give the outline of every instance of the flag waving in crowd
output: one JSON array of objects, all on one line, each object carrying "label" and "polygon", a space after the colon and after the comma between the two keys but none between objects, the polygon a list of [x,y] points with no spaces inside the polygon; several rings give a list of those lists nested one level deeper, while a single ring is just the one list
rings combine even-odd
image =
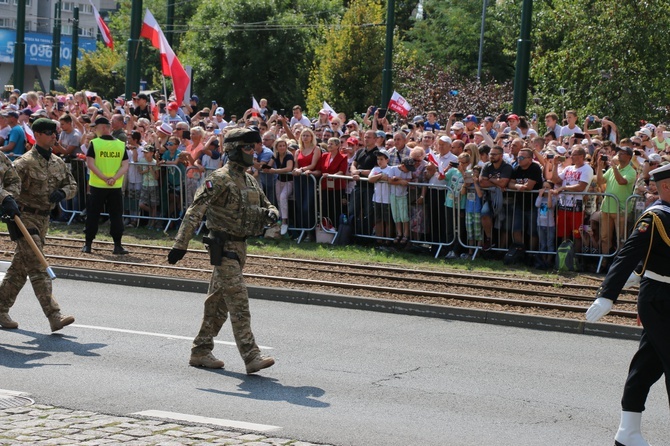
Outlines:
[{"label": "flag waving in crowd", "polygon": [[390,110],[394,111],[403,117],[407,117],[408,114],[412,107],[398,92],[394,91],[394,92],[389,102],[388,107]]},{"label": "flag waving in crowd", "polygon": [[146,38],[151,41],[152,45],[160,51],[161,57],[163,75],[172,78],[176,102],[179,104],[183,103],[184,96],[190,81],[189,77],[167,41],[160,27],[151,12],[147,9],[145,15],[144,21],[142,25],[140,36]]},{"label": "flag waving in crowd", "polygon": [[113,50],[114,49],[114,45],[111,33],[109,29],[104,21],[100,15],[97,9],[91,1],[89,0],[90,5],[91,4],[94,15],[103,40],[106,46]]}]

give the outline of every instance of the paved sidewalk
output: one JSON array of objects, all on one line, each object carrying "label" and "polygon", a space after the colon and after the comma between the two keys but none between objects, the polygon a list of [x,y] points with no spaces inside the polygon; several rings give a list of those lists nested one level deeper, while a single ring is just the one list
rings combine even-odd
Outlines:
[{"label": "paved sidewalk", "polygon": [[0,445],[114,445],[118,444],[139,446],[160,445],[168,446],[187,445],[226,445],[269,446],[283,445],[298,446],[317,446],[316,444],[281,438],[223,430],[206,426],[129,416],[116,416],[36,404],[28,406],[8,408],[0,411]]}]

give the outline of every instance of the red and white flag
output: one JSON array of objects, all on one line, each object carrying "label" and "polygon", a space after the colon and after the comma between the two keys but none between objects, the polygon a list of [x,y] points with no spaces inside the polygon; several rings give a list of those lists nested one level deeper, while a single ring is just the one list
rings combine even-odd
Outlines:
[{"label": "red and white flag", "polygon": [[89,0],[90,5],[91,4],[96,21],[104,42],[106,46],[113,50],[114,44],[111,33],[109,29],[104,21],[100,15],[97,9],[91,1]]},{"label": "red and white flag", "polygon": [[36,141],[34,134],[32,130],[25,122],[22,123],[22,127],[23,129],[25,134],[26,140],[29,144],[34,145]]},{"label": "red and white flag", "polygon": [[150,99],[150,109],[155,121],[159,120],[159,111],[155,101],[152,94],[149,95]]},{"label": "red and white flag", "polygon": [[435,158],[432,152],[429,152],[428,156],[427,154],[427,159],[428,161],[436,166],[438,166],[438,162]]},{"label": "red and white flag", "polygon": [[253,109],[260,113],[260,110],[261,108],[258,102],[257,101],[253,95],[252,98],[252,109]]},{"label": "red and white flag", "polygon": [[408,114],[412,107],[400,94],[395,91],[394,92],[390,100],[387,108],[399,114],[403,117],[407,117]]},{"label": "red and white flag", "polygon": [[337,116],[337,115],[333,108],[325,101],[323,101],[323,109],[327,110],[329,113],[329,120],[331,120]]},{"label": "red and white flag", "polygon": [[163,75],[172,78],[176,101],[179,105],[183,103],[184,96],[190,82],[190,78],[168,43],[160,27],[151,12],[147,9],[145,15],[141,30],[140,36],[146,38],[151,41],[152,45],[160,51],[161,57]]}]

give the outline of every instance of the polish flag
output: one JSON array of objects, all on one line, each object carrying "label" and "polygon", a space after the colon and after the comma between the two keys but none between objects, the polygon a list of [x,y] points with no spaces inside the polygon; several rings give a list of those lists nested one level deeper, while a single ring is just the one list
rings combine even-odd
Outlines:
[{"label": "polish flag", "polygon": [[159,111],[155,101],[153,97],[153,95],[149,95],[150,99],[150,109],[155,121],[159,120]]},{"label": "polish flag", "polygon": [[427,159],[428,161],[436,166],[438,166],[438,163],[434,156],[432,152],[431,152],[427,155]]},{"label": "polish flag", "polygon": [[104,21],[100,15],[97,9],[91,1],[89,0],[90,5],[91,4],[96,21],[104,42],[106,46],[113,50],[114,44],[111,33],[109,29]]},{"label": "polish flag", "polygon": [[259,104],[253,95],[252,96],[252,109],[256,111],[252,113],[252,116],[258,116],[261,108]]},{"label": "polish flag", "polygon": [[327,110],[329,113],[329,120],[331,120],[337,116],[337,115],[333,108],[325,101],[323,101],[323,109]]},{"label": "polish flag", "polygon": [[190,78],[186,72],[167,41],[155,18],[147,8],[142,26],[140,36],[146,38],[151,41],[152,45],[160,51],[161,57],[163,75],[172,78],[176,101],[179,105],[183,103],[184,96],[190,82]]},{"label": "polish flag", "polygon": [[412,107],[400,94],[395,91],[394,92],[390,100],[388,105],[388,109],[392,110],[399,114],[403,117],[407,117],[408,114]]},{"label": "polish flag", "polygon": [[22,126],[22,127],[24,131],[26,139],[29,144],[34,145],[36,141],[34,134],[31,128],[24,122],[23,121]]}]

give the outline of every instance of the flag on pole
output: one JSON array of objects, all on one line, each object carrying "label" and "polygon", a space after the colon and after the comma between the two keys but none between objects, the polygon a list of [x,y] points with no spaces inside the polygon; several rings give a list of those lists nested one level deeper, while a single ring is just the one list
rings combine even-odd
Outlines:
[{"label": "flag on pole", "polygon": [[252,96],[252,109],[253,109],[260,113],[260,110],[261,108],[259,104],[253,95]]},{"label": "flag on pole", "polygon": [[428,161],[433,164],[433,165],[438,166],[438,163],[434,156],[432,152],[430,152],[427,156]]},{"label": "flag on pole", "polygon": [[399,114],[403,117],[407,117],[408,114],[412,107],[400,94],[395,91],[394,92],[390,100],[388,105],[388,109],[392,110]]},{"label": "flag on pole", "polygon": [[147,8],[141,30],[140,36],[146,38],[151,41],[152,45],[160,51],[162,66],[162,72],[164,76],[171,77],[173,83],[176,102],[179,104],[183,103],[184,96],[190,82],[190,78],[170,46],[155,18]]},{"label": "flag on pole", "polygon": [[111,33],[109,29],[104,21],[100,15],[97,9],[91,0],[89,0],[90,5],[91,4],[94,15],[103,40],[106,46],[113,50],[114,44]]},{"label": "flag on pole", "polygon": [[159,111],[155,101],[152,94],[149,95],[150,99],[150,108],[152,115],[156,121],[159,120]]},{"label": "flag on pole", "polygon": [[337,115],[333,108],[325,101],[323,101],[323,109],[327,110],[329,113],[329,120],[331,120],[337,116]]},{"label": "flag on pole", "polygon": [[32,130],[26,123],[27,122],[22,122],[22,127],[24,131],[26,139],[29,144],[34,145],[36,141],[34,134]]}]

